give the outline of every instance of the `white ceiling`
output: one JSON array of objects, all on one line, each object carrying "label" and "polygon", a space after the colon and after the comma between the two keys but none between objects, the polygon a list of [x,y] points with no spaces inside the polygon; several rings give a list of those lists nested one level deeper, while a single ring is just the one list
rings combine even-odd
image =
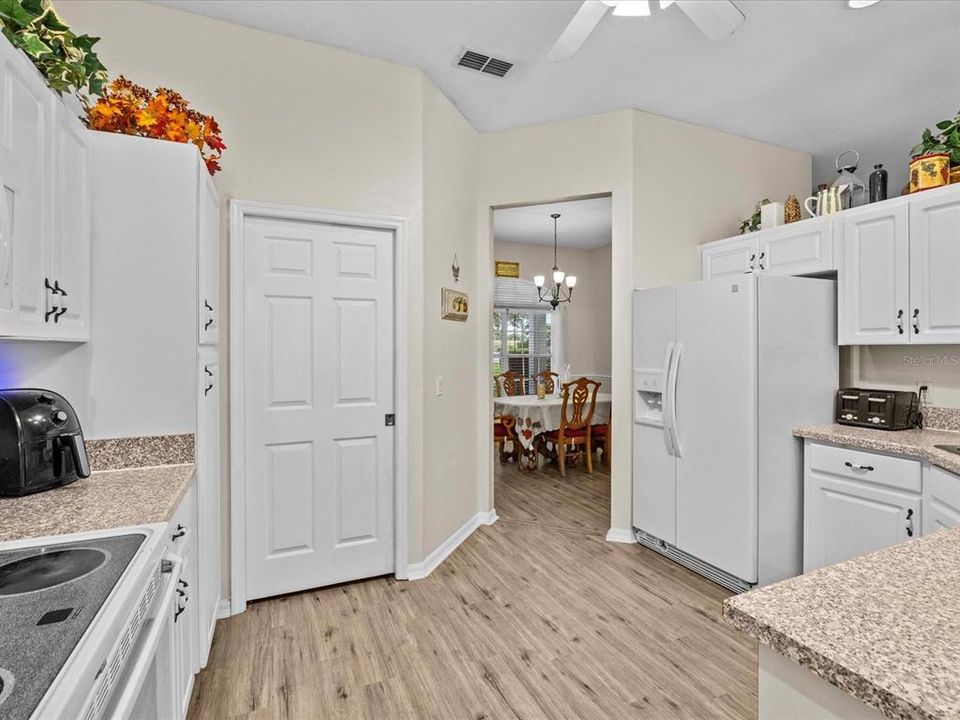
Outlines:
[{"label": "white ceiling", "polygon": [[610,244],[612,237],[612,205],[610,196],[590,199],[499,209],[494,211],[494,241],[499,242],[511,242],[527,244],[553,246],[553,220],[550,216],[554,213],[560,213],[557,226],[558,247],[591,250]]},{"label": "white ceiling", "polygon": [[[572,60],[552,64],[545,59],[550,48],[579,6],[580,1],[366,0],[317,2],[294,0],[154,0],[161,4],[309,41],[332,45],[423,69],[480,132],[490,131],[633,107],[815,154],[815,179],[831,180],[833,156],[849,146],[861,150],[864,177],[874,161],[888,164],[894,184],[904,175],[908,150],[925,127],[956,113],[958,101],[957,29],[960,25],[960,3],[925,0],[886,0],[866,10],[849,10],[844,0],[736,0],[747,20],[732,36],[710,43],[675,5],[661,12],[654,1],[652,18],[615,18],[608,14]],[[514,70],[503,80],[454,67],[453,61],[464,46],[515,62]]]}]

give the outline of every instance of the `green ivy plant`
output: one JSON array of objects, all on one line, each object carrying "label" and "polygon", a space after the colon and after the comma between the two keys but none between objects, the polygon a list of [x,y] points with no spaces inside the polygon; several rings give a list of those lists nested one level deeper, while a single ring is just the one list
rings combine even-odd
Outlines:
[{"label": "green ivy plant", "polygon": [[960,165],[960,111],[954,118],[936,123],[936,127],[939,132],[935,135],[929,127],[923,131],[921,141],[911,149],[910,153],[912,158],[933,154],[943,153],[948,154],[952,165]]},{"label": "green ivy plant", "polygon": [[16,47],[25,52],[45,78],[49,86],[59,93],[75,91],[82,96],[89,94],[100,95],[107,78],[107,71],[92,48],[100,38],[83,35],[76,35],[55,11],[50,0],[0,0],[0,29],[5,37]]},{"label": "green ivy plant", "polygon": [[760,229],[761,219],[761,207],[770,202],[769,198],[764,198],[756,204],[755,211],[749,219],[742,220],[740,226],[739,234],[743,234],[756,231]]}]

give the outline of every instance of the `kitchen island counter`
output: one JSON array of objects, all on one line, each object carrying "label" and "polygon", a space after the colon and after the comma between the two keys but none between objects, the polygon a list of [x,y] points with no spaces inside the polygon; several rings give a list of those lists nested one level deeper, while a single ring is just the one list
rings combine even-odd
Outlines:
[{"label": "kitchen island counter", "polygon": [[761,642],[760,718],[764,718],[764,653],[767,647],[830,684],[823,691],[836,693],[836,687],[865,704],[864,711],[895,719],[960,719],[960,527],[941,531],[725,600],[723,614],[726,621]]}]

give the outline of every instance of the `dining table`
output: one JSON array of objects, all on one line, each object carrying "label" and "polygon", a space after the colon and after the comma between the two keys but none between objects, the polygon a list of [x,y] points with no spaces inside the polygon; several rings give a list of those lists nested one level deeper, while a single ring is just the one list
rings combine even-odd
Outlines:
[{"label": "dining table", "polygon": [[[503,396],[494,398],[494,407],[497,416],[510,415],[516,420],[515,432],[520,443],[523,461],[520,465],[521,469],[531,469],[538,464],[536,439],[539,435],[559,428],[561,424],[562,396],[558,394],[550,394],[540,399],[536,394],[530,395]],[[597,393],[593,418],[591,420],[592,425],[609,423],[611,411],[611,393]]]}]

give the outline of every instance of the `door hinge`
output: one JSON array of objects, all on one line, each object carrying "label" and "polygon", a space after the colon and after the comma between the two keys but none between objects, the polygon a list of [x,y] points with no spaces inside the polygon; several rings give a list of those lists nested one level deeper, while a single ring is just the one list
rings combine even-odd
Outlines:
[{"label": "door hinge", "polygon": [[396,419],[395,414],[391,413],[389,414],[385,414],[385,426],[390,427],[395,426]]}]

